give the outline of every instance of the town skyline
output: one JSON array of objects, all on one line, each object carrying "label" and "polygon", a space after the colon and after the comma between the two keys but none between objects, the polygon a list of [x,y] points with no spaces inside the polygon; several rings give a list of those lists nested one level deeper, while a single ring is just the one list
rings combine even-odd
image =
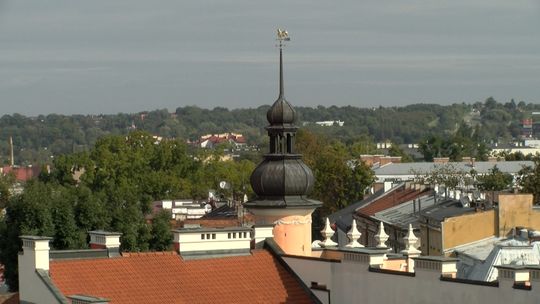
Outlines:
[{"label": "town skyline", "polygon": [[336,6],[330,3],[305,1],[256,4],[240,2],[225,4],[212,1],[197,3],[118,1],[113,4],[100,1],[74,3],[62,0],[39,4],[21,1],[0,0],[0,68],[1,115],[16,113],[27,115],[50,114],[98,114],[127,113],[166,108],[170,110],[183,106],[245,108],[272,103],[277,93],[277,51],[274,40],[276,27],[288,29],[292,40],[285,50],[287,96],[296,106],[349,105],[358,107],[395,106],[418,103],[473,103],[491,96],[502,102],[511,100],[537,103],[540,98],[537,70],[540,65],[540,44],[537,31],[540,10],[537,2],[526,0],[510,3],[503,1],[446,1],[436,4],[427,4],[417,0],[409,3],[367,1],[360,3],[348,1]]}]

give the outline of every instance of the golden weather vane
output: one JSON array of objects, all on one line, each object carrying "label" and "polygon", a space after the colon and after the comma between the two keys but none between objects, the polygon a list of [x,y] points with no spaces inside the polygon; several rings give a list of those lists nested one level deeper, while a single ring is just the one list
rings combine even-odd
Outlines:
[{"label": "golden weather vane", "polygon": [[286,30],[280,29],[278,27],[277,32],[277,41],[279,41],[279,46],[281,49],[284,45],[283,42],[286,41],[290,41],[290,38],[288,33]]}]

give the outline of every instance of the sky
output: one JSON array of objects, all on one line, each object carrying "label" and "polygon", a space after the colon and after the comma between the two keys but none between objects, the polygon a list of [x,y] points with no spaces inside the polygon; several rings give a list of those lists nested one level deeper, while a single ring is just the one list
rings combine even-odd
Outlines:
[{"label": "sky", "polygon": [[215,0],[182,1],[178,0],[0,0],[0,115],[16,113],[31,115],[56,113],[67,114],[100,114],[127,113],[166,108],[172,111],[181,106],[244,108],[274,103],[278,92],[278,50],[275,46],[276,28],[287,29],[292,39],[284,49],[285,73],[285,95],[294,106],[351,105],[359,107],[396,106],[422,102],[444,104],[482,101],[491,96],[502,103],[512,99],[540,103],[540,0],[346,0],[338,1],[300,0],[291,1]]}]

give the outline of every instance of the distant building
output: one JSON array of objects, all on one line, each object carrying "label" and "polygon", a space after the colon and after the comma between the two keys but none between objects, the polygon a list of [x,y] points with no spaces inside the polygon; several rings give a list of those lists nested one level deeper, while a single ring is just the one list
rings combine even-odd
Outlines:
[{"label": "distant building", "polygon": [[360,160],[364,162],[367,166],[372,167],[378,167],[386,165],[392,163],[401,163],[402,156],[395,156],[373,155],[360,155]]},{"label": "distant building", "polygon": [[[17,182],[25,182],[29,180],[38,176],[40,175],[41,169],[39,166],[28,166],[24,167],[14,166],[2,166],[4,167],[0,167],[0,174],[5,175],[9,174],[13,174]],[[48,171],[51,169],[47,165],[46,170]]]},{"label": "distant building", "polygon": [[503,156],[506,154],[520,153],[526,156],[540,154],[540,140],[529,139],[521,141],[505,144],[500,144],[496,143],[491,146],[491,156]]},{"label": "distant building", "polygon": [[228,143],[233,145],[235,149],[240,149],[246,147],[247,143],[246,139],[242,134],[236,133],[224,133],[220,134],[209,134],[201,136],[198,140],[192,143],[202,148],[206,148],[211,149],[220,144]]},{"label": "distant building", "polygon": [[497,208],[490,206],[489,202],[477,204],[450,203],[438,204],[422,212],[421,223],[421,238],[425,240],[422,245],[422,253],[428,255],[450,255],[457,247],[493,237],[505,238],[513,234],[515,227],[523,227],[531,231],[540,230],[540,210],[532,206],[532,194],[499,194]]},{"label": "distant building", "polygon": [[337,126],[341,127],[344,126],[344,121],[336,120],[334,120],[330,121],[318,121],[314,123],[320,126],[324,126],[328,127],[333,126]]},{"label": "distant building", "polygon": [[152,203],[153,212],[154,214],[162,210],[170,211],[171,215],[171,219],[182,221],[188,219],[197,219],[203,216],[211,211],[211,207],[205,202],[201,203],[191,200],[168,200],[156,201]]},{"label": "distant building", "polygon": [[[415,176],[415,173],[428,174],[439,167],[449,162],[449,158],[437,158],[432,163],[426,162],[396,163],[389,163],[373,170],[374,172],[378,183],[383,182],[388,179],[393,180],[404,181],[413,180]],[[533,161],[475,161],[471,159],[461,162],[451,162],[450,164],[456,168],[456,169],[467,173],[474,169],[479,174],[487,174],[495,165],[502,173],[508,173],[514,176],[521,170],[523,166],[534,166]]]}]

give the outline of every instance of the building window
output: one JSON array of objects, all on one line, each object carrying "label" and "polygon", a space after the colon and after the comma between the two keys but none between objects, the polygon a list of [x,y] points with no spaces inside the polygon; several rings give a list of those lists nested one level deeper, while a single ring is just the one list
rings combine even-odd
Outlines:
[{"label": "building window", "polygon": [[247,232],[244,232],[243,235],[244,238],[247,238]]},{"label": "building window", "polygon": [[201,239],[204,240],[205,239],[205,235],[203,234],[201,234]]},{"label": "building window", "polygon": [[236,233],[233,233],[233,238],[236,239]]},{"label": "building window", "polygon": [[231,239],[231,233],[228,233],[228,239]]},{"label": "building window", "polygon": [[206,239],[210,239],[210,234],[207,234],[206,237]]},{"label": "building window", "polygon": [[212,239],[216,239],[216,234],[214,234],[216,233],[212,234]]}]

